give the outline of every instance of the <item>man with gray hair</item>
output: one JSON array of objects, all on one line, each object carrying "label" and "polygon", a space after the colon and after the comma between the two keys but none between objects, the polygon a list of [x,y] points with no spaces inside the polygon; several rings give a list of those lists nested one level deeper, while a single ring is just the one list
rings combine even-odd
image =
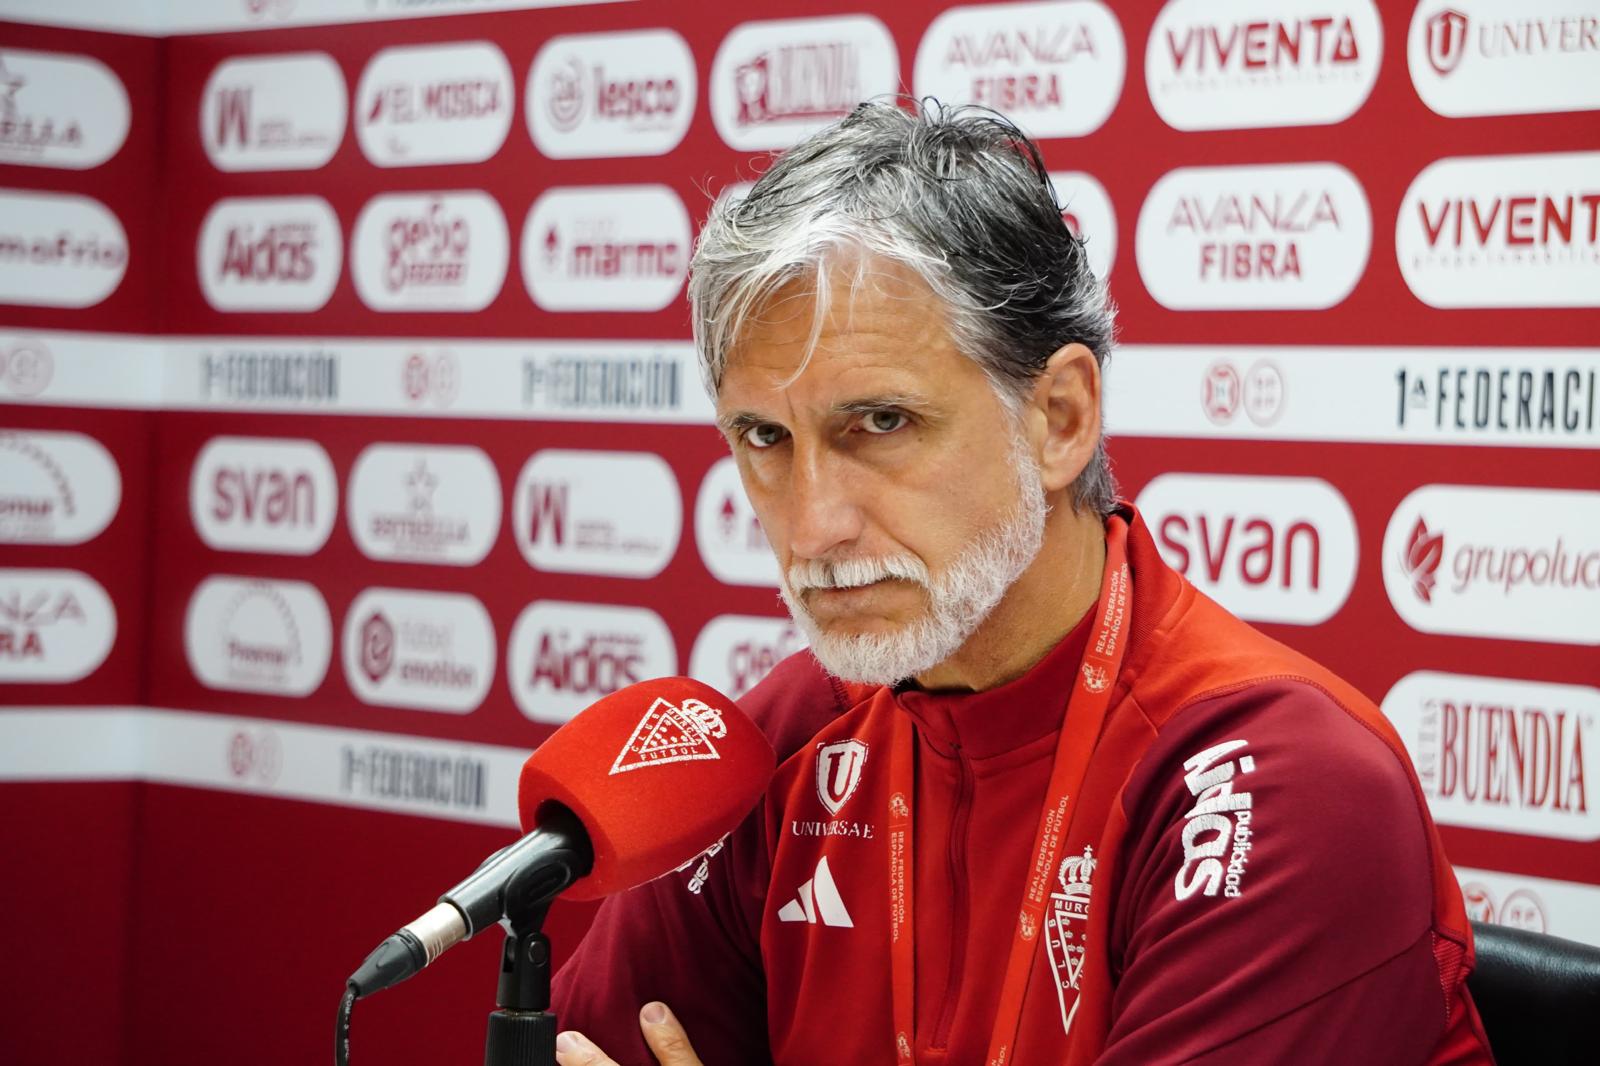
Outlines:
[{"label": "man with gray hair", "polygon": [[1473,955],[1464,906],[1401,743],[1375,706],[1345,682],[1231,617],[1164,563],[1135,509],[1116,498],[1101,431],[1101,370],[1112,345],[1112,309],[1056,202],[1036,147],[993,111],[868,103],[779,157],[743,199],[719,203],[698,239],[690,285],[696,342],[723,431],[780,567],[783,600],[811,642],[741,701],[778,749],[780,767],[760,807],[699,863],[607,902],[555,988],[561,1066],[1101,1063],[1491,1063],[1465,980]]}]

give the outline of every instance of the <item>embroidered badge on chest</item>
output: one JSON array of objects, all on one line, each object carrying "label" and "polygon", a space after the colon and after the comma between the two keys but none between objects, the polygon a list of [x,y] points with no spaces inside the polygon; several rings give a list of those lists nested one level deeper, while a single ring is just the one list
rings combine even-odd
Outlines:
[{"label": "embroidered badge on chest", "polygon": [[611,775],[660,764],[721,758],[711,740],[726,736],[727,728],[719,710],[692,698],[683,699],[681,708],[658,696],[639,722],[609,771]]},{"label": "embroidered badge on chest", "polygon": [[[1058,871],[1059,891],[1051,893],[1046,922],[1046,947],[1054,976],[1065,1033],[1069,1032],[1078,1001],[1077,995],[1085,956],[1085,938],[1092,874],[1097,864],[1090,847],[1086,845],[1082,855],[1065,858]],[[1067,994],[1069,990],[1073,993],[1070,1006]]]},{"label": "embroidered badge on chest", "polygon": [[815,766],[816,786],[819,800],[831,815],[836,815],[860,785],[862,772],[868,752],[868,744],[855,738],[819,745]]}]

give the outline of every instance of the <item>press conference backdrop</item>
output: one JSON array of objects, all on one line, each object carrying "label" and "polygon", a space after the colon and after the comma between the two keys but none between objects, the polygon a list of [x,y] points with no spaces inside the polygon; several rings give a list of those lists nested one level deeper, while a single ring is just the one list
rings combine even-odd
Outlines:
[{"label": "press conference backdrop", "polygon": [[[1592,0],[1467,0],[1377,5],[1370,0],[1082,1],[962,5],[824,3],[542,5],[508,0],[174,0],[137,6],[85,0],[6,0],[0,48],[0,628],[0,905],[7,947],[0,1053],[5,1062],[317,1062],[342,979],[371,945],[513,835],[515,777],[524,753],[594,698],[637,679],[685,671],[737,697],[803,642],[775,599],[776,568],[717,433],[695,369],[682,290],[693,234],[710,201],[758,175],[765,157],[876,94],[905,91],[998,107],[1038,138],[1066,212],[1122,309],[1105,402],[1116,470],[1174,566],[1233,611],[1330,665],[1381,703],[1409,747],[1474,917],[1600,943],[1600,238],[1600,6]],[[355,1053],[368,1061],[476,1061],[499,948],[486,936],[356,1013]],[[570,906],[552,917],[558,952],[570,947],[590,913]]]}]

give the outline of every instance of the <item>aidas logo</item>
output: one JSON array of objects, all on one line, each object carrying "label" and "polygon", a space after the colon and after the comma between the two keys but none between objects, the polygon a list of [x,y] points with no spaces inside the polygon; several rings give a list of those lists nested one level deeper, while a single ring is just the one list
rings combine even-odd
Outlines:
[{"label": "aidas logo", "polygon": [[1176,900],[1183,901],[1198,893],[1213,898],[1220,889],[1225,897],[1241,897],[1241,883],[1251,848],[1252,793],[1237,790],[1237,777],[1256,771],[1253,755],[1225,758],[1248,745],[1246,740],[1233,740],[1208,748],[1184,762],[1185,784],[1197,802],[1186,815],[1182,832],[1183,862],[1174,882]]}]

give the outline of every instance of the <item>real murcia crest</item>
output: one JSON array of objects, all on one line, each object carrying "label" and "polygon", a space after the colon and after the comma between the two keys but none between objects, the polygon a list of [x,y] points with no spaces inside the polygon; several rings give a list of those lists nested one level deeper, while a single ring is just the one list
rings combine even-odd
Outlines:
[{"label": "real murcia crest", "polygon": [[613,775],[645,767],[670,763],[721,758],[711,740],[726,736],[727,730],[721,711],[693,698],[683,699],[681,707],[658,696],[633,731],[628,742],[615,761],[609,773]]},{"label": "real murcia crest", "polygon": [[1085,685],[1089,692],[1097,693],[1105,690],[1109,682],[1108,676],[1104,668],[1091,664],[1084,664],[1083,671]]},{"label": "real murcia crest", "polygon": [[819,744],[816,760],[815,779],[819,800],[831,815],[837,815],[842,807],[858,788],[868,752],[867,744],[854,738],[831,743]]},{"label": "real murcia crest", "polygon": [[[1090,880],[1096,864],[1091,847],[1085,846],[1082,856],[1072,856],[1062,862],[1058,871],[1059,892],[1052,892],[1045,925],[1047,951],[1055,978],[1064,1031],[1069,1032],[1077,1008],[1079,984],[1085,953],[1085,933],[1091,886]],[[1069,1005],[1067,992],[1073,992]]]}]

